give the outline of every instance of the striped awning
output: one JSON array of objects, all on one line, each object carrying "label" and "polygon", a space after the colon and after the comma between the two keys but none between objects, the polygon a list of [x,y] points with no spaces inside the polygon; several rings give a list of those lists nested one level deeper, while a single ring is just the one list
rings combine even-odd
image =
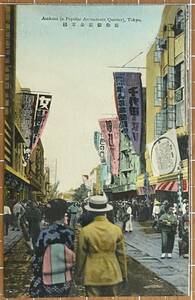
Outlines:
[{"label": "striped awning", "polygon": [[139,187],[137,190],[137,194],[139,195],[143,195],[147,194],[147,192],[149,193],[148,194],[148,195],[155,194],[155,185],[152,185],[148,187],[148,191],[147,191],[147,188],[145,187]]},{"label": "striped awning", "polygon": [[[155,190],[158,191],[166,191],[177,192],[178,190],[178,181],[165,181],[167,182],[158,183],[156,186]],[[183,178],[182,183],[183,192],[188,192],[188,183],[186,179],[184,179]]]}]

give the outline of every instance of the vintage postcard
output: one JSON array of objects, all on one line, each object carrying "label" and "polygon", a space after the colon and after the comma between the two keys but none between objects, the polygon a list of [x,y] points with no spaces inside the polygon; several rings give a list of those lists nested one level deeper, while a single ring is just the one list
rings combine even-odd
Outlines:
[{"label": "vintage postcard", "polygon": [[178,296],[190,294],[190,277],[189,212],[191,203],[189,189],[190,86],[189,39],[190,11],[189,5],[6,5],[5,56],[5,97],[4,152],[5,165],[4,176],[4,293],[6,298],[25,297],[125,296]]}]

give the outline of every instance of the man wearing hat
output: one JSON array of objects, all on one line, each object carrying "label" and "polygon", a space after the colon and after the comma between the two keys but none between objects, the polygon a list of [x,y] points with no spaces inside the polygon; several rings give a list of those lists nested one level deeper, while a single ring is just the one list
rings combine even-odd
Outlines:
[{"label": "man wearing hat", "polygon": [[82,281],[86,288],[87,296],[117,296],[118,284],[127,278],[127,265],[126,260],[124,240],[121,228],[111,223],[106,217],[106,213],[112,210],[114,208],[107,203],[107,199],[103,196],[93,196],[89,198],[89,203],[85,207],[86,210],[94,214],[94,218],[91,223],[81,229],[79,234],[76,255],[76,273],[78,282]]},{"label": "man wearing hat", "polygon": [[177,218],[173,213],[173,207],[169,207],[165,212],[159,219],[159,226],[161,230],[162,251],[161,259],[162,258],[163,259],[167,256],[168,259],[172,258],[172,253],[174,245],[175,237],[177,226]]}]

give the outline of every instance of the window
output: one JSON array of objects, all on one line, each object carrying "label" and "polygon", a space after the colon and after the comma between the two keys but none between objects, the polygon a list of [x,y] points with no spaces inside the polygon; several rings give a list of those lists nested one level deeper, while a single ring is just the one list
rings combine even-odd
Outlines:
[{"label": "window", "polygon": [[155,62],[159,63],[161,60],[161,58],[163,50],[167,48],[167,41],[166,39],[157,37],[156,40],[154,55],[154,62]]},{"label": "window", "polygon": [[157,76],[156,79],[156,84],[154,94],[154,102],[155,106],[161,106],[161,102],[163,97],[163,78],[161,76]]},{"label": "window", "polygon": [[168,82],[168,78],[166,74],[163,78],[163,98],[167,97],[167,92]]},{"label": "window", "polygon": [[181,62],[181,63],[175,66],[175,89],[177,89],[181,87],[182,86],[184,86],[184,82],[185,78],[184,73],[184,62]]},{"label": "window", "polygon": [[156,114],[155,119],[155,138],[157,138],[166,132],[166,112],[167,111],[163,110],[161,112]]},{"label": "window", "polygon": [[175,70],[174,66],[168,66],[168,88],[170,89],[174,89],[175,87]]},{"label": "window", "polygon": [[161,110],[162,120],[162,134],[164,134],[167,130],[167,116],[166,109],[162,109],[164,110]]},{"label": "window", "polygon": [[161,113],[157,113],[155,117],[155,138],[158,138],[161,134],[162,120],[162,118]]},{"label": "window", "polygon": [[185,112],[185,103],[186,102],[182,101],[176,104],[176,127],[180,127],[185,125],[186,121]]},{"label": "window", "polygon": [[173,105],[169,105],[167,108],[167,125],[168,129],[176,128],[175,127],[175,106]]},{"label": "window", "polygon": [[161,60],[161,55],[162,51],[160,50],[155,50],[154,55],[154,61],[155,63],[159,63]]},{"label": "window", "polygon": [[184,12],[183,10],[179,10],[177,13],[175,20],[175,36],[177,36],[184,31],[185,24],[184,17]]}]

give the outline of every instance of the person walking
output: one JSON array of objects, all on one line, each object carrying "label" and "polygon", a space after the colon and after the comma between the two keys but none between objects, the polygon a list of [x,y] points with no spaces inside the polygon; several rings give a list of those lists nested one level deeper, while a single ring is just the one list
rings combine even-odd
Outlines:
[{"label": "person walking", "polygon": [[159,231],[158,224],[159,224],[158,221],[160,213],[160,203],[155,197],[154,202],[152,214],[153,220],[154,220],[152,226],[153,229],[157,231]]},{"label": "person walking", "polygon": [[132,208],[130,204],[126,206],[128,207],[127,208],[126,213],[128,216],[125,226],[125,232],[131,232],[133,231],[132,220]]},{"label": "person walking", "polygon": [[68,296],[73,282],[72,269],[74,263],[75,257],[73,250],[74,250],[74,231],[64,224],[64,216],[66,212],[66,207],[62,199],[54,199],[49,201],[45,210],[45,215],[46,219],[49,223],[49,226],[41,231],[35,247],[35,254],[33,260],[33,273],[34,275],[30,285],[29,293],[31,297],[59,297]]},{"label": "person walking", "polygon": [[132,212],[134,220],[136,220],[138,215],[138,202],[136,198],[132,198]]},{"label": "person walking", "polygon": [[121,215],[122,227],[122,231],[125,232],[126,224],[126,223],[129,219],[129,214],[127,214],[127,204],[125,200],[122,204],[121,209]]},{"label": "person walking", "polygon": [[81,216],[83,212],[83,210],[79,202],[77,205],[77,208],[76,219],[76,223],[77,225],[80,221]]},{"label": "person walking", "polygon": [[179,236],[180,240],[178,241],[179,243],[179,255],[185,257],[183,258],[188,258],[189,256],[189,207],[187,204],[185,208],[186,212],[180,217],[179,222],[179,229],[178,227]]},{"label": "person walking", "polygon": [[75,227],[77,223],[77,218],[78,208],[76,202],[75,202],[70,206],[69,206],[67,211],[70,217],[70,222],[69,224],[72,229],[75,229]]},{"label": "person walking", "polygon": [[91,196],[88,203],[85,207],[86,210],[94,214],[94,218],[91,223],[81,229],[78,235],[78,239],[76,249],[76,279],[78,283],[82,283],[86,287],[87,296],[117,296],[119,284],[127,279],[127,266],[124,239],[121,228],[113,224],[106,218],[106,213],[114,208],[107,203],[107,199],[103,196]]},{"label": "person walking", "polygon": [[20,231],[20,220],[21,216],[25,213],[25,209],[21,203],[20,202],[16,202],[14,206],[13,207],[14,223],[14,229],[17,229],[15,230]]},{"label": "person walking", "polygon": [[40,209],[37,206],[36,208],[35,202],[34,202],[30,200],[27,203],[25,214],[25,217],[28,223],[29,227],[29,234],[32,241],[33,248],[34,248],[40,232],[41,213]]},{"label": "person walking", "polygon": [[159,227],[161,231],[162,247],[162,253],[161,258],[163,259],[167,256],[169,259],[172,258],[172,253],[174,245],[175,237],[177,226],[177,219],[175,215],[173,213],[174,208],[173,207],[169,207],[161,216],[159,219]]},{"label": "person walking", "polygon": [[6,203],[4,206],[4,235],[6,236],[8,235],[8,231],[11,217],[11,212],[10,208]]}]

